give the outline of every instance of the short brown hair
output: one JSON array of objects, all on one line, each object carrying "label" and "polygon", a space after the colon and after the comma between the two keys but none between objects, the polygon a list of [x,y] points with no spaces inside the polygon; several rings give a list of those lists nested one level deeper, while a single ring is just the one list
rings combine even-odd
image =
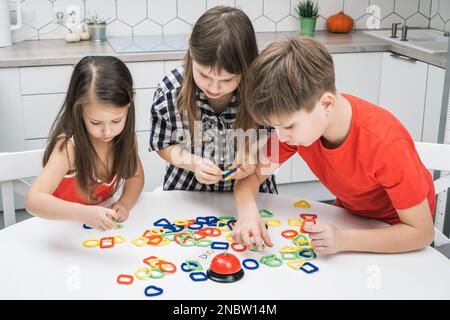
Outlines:
[{"label": "short brown hair", "polygon": [[248,112],[257,124],[270,125],[269,120],[272,116],[279,117],[303,109],[310,113],[319,98],[326,92],[336,93],[334,67],[332,57],[326,48],[319,42],[310,38],[297,37],[271,44],[255,59],[248,71],[248,76],[246,80],[245,91],[246,107]]}]

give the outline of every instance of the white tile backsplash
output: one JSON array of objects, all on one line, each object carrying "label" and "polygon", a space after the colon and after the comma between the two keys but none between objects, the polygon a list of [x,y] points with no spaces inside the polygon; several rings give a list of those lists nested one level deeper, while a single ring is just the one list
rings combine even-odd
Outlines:
[{"label": "white tile backsplash", "polygon": [[[246,13],[252,21],[257,32],[270,31],[295,31],[299,30],[298,18],[295,10],[298,0],[135,0],[131,1],[123,0],[23,0],[23,26],[20,30],[12,32],[14,42],[30,39],[56,39],[63,38],[66,30],[53,23],[54,8],[63,9],[72,4],[80,6],[82,19],[88,14],[97,14],[104,18],[111,18],[107,31],[108,36],[167,34],[190,33],[193,25],[200,15],[206,10],[217,5],[225,5],[238,7]],[[389,28],[392,22],[406,22],[408,26],[415,27],[432,28],[450,31],[450,0],[318,0],[319,8],[319,18],[317,22],[317,30],[326,29],[326,19],[331,15],[343,11],[355,19],[355,29],[366,29],[368,15],[366,11],[369,5],[375,5],[381,7],[381,28]]]}]

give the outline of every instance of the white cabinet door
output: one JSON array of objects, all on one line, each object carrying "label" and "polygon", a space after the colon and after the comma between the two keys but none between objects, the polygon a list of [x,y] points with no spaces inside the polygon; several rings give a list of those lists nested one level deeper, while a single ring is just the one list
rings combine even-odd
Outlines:
[{"label": "white cabinet door", "polygon": [[36,94],[62,93],[67,92],[70,81],[70,79],[73,69],[73,65],[66,65],[62,66],[54,66],[32,67],[26,67],[20,68],[21,90],[23,95]]},{"label": "white cabinet door", "polygon": [[153,61],[151,62],[137,62],[127,63],[127,67],[128,67],[133,78],[134,86],[136,89],[143,88],[152,88],[156,87],[163,77],[164,73],[164,61]]},{"label": "white cabinet door", "polygon": [[428,74],[424,116],[422,139],[423,142],[436,143],[438,142],[438,136],[442,104],[442,100],[444,87],[445,69],[429,65],[428,70]]},{"label": "white cabinet door", "polygon": [[48,137],[51,126],[56,118],[58,112],[62,106],[65,98],[65,94],[47,94],[45,95],[32,95],[22,96],[23,114],[23,120],[25,131],[25,139],[36,139]]},{"label": "white cabinet door", "polygon": [[356,96],[375,104],[379,104],[379,92],[381,77],[382,58],[384,54],[380,53],[345,53],[341,54],[332,54],[335,67],[336,86],[338,91]]},{"label": "white cabinet door", "polygon": [[153,102],[153,97],[155,89],[136,89],[135,105],[136,115],[136,131],[148,131],[150,127],[150,109]]},{"label": "white cabinet door", "polygon": [[165,161],[159,157],[157,153],[148,151],[149,141],[149,131],[143,131],[137,133],[139,152],[140,158],[143,166],[145,178],[144,192],[153,191],[157,187],[162,186],[165,172]]},{"label": "white cabinet door", "polygon": [[2,68],[0,71],[0,152],[11,152],[20,151],[25,149],[24,132],[22,116],[22,109],[20,87],[20,83],[19,68]]},{"label": "white cabinet door", "polygon": [[406,127],[415,141],[421,141],[422,137],[422,129],[424,113],[424,107],[428,66],[427,64],[407,57],[401,56],[391,53],[384,53],[383,60],[380,96],[380,106],[387,109],[392,112],[397,119]]}]

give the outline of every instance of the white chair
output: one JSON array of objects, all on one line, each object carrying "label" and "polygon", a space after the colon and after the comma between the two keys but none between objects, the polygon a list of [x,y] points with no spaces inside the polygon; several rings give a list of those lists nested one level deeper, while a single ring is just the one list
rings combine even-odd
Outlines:
[{"label": "white chair", "polygon": [[44,150],[34,150],[32,151],[28,151],[9,153],[0,153],[0,182],[2,199],[4,216],[4,222],[5,228],[15,223],[16,223],[14,196],[14,191],[25,196],[31,184],[21,179],[38,176],[42,168],[42,161]]},{"label": "white chair", "polygon": [[[440,144],[419,142],[415,142],[416,149],[422,161],[427,169],[432,170],[437,170],[441,171],[441,177],[434,181],[435,193],[437,194],[450,188],[450,145],[444,144]],[[435,228],[435,235],[434,246],[439,246],[450,243],[450,239],[445,236],[442,232]],[[450,216],[445,218],[450,219]]]},{"label": "white chair", "polygon": [[161,186],[163,185],[159,186],[152,191],[154,192],[162,192],[163,190],[163,186]]}]

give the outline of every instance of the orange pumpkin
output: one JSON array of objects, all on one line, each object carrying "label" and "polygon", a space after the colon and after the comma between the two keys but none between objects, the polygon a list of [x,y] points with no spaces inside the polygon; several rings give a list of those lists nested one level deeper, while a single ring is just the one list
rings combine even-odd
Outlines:
[{"label": "orange pumpkin", "polygon": [[335,33],[346,33],[352,30],[352,29],[354,25],[354,20],[343,12],[340,12],[336,14],[329,17],[327,21],[327,27],[328,31]]}]

